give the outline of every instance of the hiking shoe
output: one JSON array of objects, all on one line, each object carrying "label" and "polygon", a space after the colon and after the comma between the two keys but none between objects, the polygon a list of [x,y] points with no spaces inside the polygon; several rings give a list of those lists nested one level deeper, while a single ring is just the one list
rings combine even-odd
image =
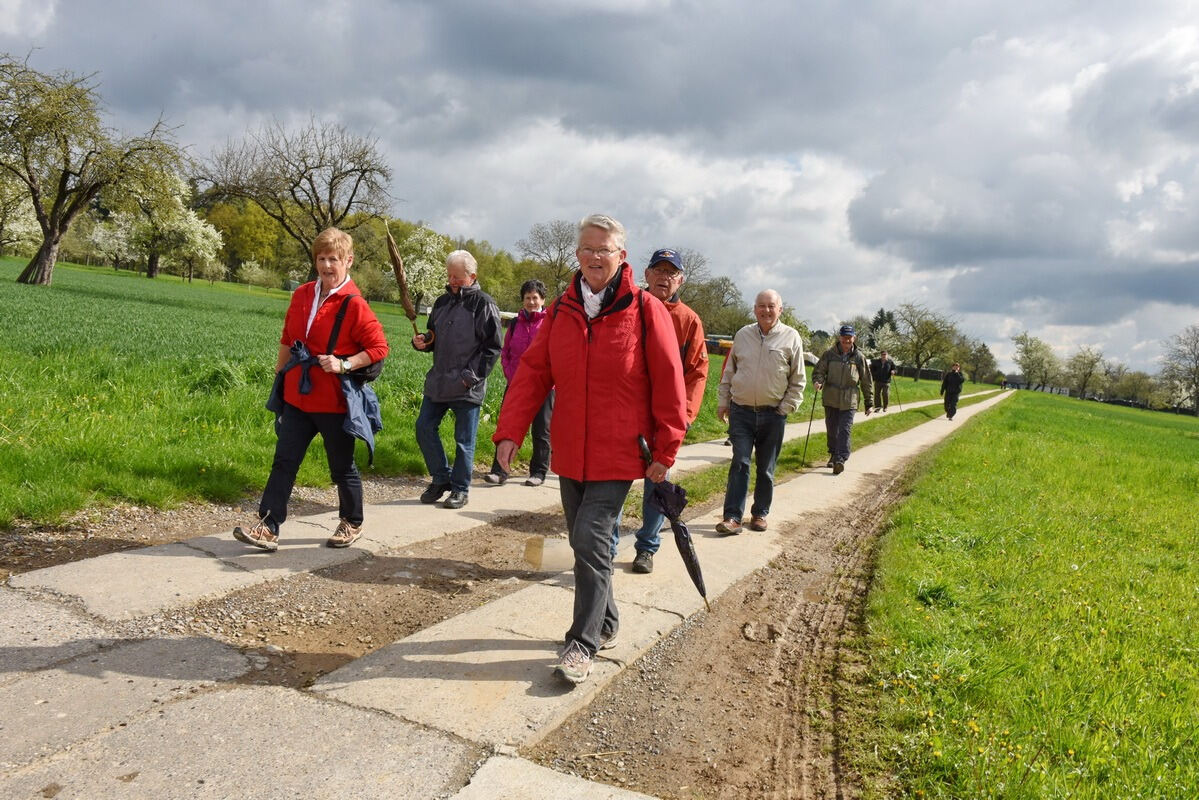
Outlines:
[{"label": "hiking shoe", "polygon": [[632,564],[632,572],[642,574],[652,573],[653,569],[653,554],[645,551],[637,551],[635,558]]},{"label": "hiking shoe", "polygon": [[837,475],[841,474],[844,470],[844,463],[839,461],[833,463],[833,474]]},{"label": "hiking shoe", "polygon": [[593,664],[593,660],[584,647],[576,640],[571,640],[564,649],[557,663],[554,667],[554,671],[572,684],[578,684],[584,681],[590,674]]},{"label": "hiking shoe", "polygon": [[524,481],[524,486],[530,486],[534,487],[542,485],[544,482],[544,477],[538,476],[531,476]]},{"label": "hiking shoe", "polygon": [[722,521],[715,526],[716,531],[722,534],[738,534],[742,531],[742,526],[740,521],[730,518]]},{"label": "hiking shoe", "polygon": [[271,552],[277,551],[278,545],[278,536],[272,532],[265,524],[260,521],[247,528],[236,526],[233,532],[234,538],[253,547]]},{"label": "hiking shoe", "polygon": [[463,491],[452,491],[442,506],[448,509],[458,509],[464,507],[468,501],[468,493]]},{"label": "hiking shoe", "polygon": [[601,633],[598,648],[600,651],[612,649],[616,646],[618,637],[618,631],[614,631],[606,635]]},{"label": "hiking shoe", "polygon": [[508,476],[505,474],[491,472],[483,476],[483,479],[486,483],[494,485],[503,485],[506,481]]},{"label": "hiking shoe", "polygon": [[760,532],[767,530],[768,524],[765,517],[758,516],[754,516],[751,520],[748,526],[751,530]]},{"label": "hiking shoe", "polygon": [[362,525],[354,526],[345,519],[341,519],[333,535],[327,540],[326,545],[333,548],[342,548],[347,547],[359,539],[362,532]]},{"label": "hiking shoe", "polygon": [[731,438],[727,438],[724,442],[724,446],[732,446]]},{"label": "hiking shoe", "polygon": [[447,483],[440,483],[432,482],[420,496],[420,502],[426,504],[431,504],[435,503],[452,487]]},{"label": "hiking shoe", "polygon": [[832,459],[831,459],[826,463],[826,467],[831,468],[835,466],[836,462]]}]

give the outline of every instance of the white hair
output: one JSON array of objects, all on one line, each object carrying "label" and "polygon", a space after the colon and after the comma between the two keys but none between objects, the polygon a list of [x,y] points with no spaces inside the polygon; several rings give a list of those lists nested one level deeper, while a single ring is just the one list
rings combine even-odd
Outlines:
[{"label": "white hair", "polygon": [[455,250],[447,255],[445,264],[447,268],[452,267],[456,261],[464,267],[469,275],[476,275],[478,266],[477,261],[471,253],[465,250]]},{"label": "white hair", "polygon": [[626,246],[626,232],[624,227],[620,222],[609,216],[601,214],[591,214],[582,219],[578,226],[578,235],[576,244],[580,244],[582,234],[585,228],[594,227],[607,231],[613,236],[619,249],[624,250]]}]

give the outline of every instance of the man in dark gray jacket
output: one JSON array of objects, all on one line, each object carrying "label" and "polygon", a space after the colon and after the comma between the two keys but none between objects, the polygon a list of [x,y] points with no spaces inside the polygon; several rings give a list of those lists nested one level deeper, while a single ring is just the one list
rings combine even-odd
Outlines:
[{"label": "man in dark gray jacket", "polygon": [[864,413],[869,416],[873,408],[870,404],[872,381],[867,359],[855,345],[855,331],[851,325],[842,325],[839,331],[838,341],[821,356],[813,371],[813,384],[817,391],[823,390],[822,398],[825,416],[827,442],[831,458],[829,464],[835,474],[841,474],[850,455],[852,425],[860,396],[865,400]]},{"label": "man in dark gray jacket", "polygon": [[[415,350],[433,352],[433,364],[426,376],[422,403],[415,426],[416,438],[432,480],[420,498],[422,503],[434,504],[449,490],[444,507],[454,509],[466,506],[471,481],[479,413],[486,391],[486,379],[501,351],[499,312],[496,303],[477,286],[477,261],[468,251],[458,250],[446,256],[447,291],[435,301],[428,319],[428,333],[412,337]],[[455,419],[455,455],[452,471],[441,441],[438,427],[448,411],[453,411]]]}]

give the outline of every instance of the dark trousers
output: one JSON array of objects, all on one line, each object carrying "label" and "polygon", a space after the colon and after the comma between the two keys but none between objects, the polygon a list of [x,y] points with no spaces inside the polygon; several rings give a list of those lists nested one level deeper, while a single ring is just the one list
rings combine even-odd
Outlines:
[{"label": "dark trousers", "polygon": [[569,533],[569,541],[575,556],[574,569],[575,584],[573,621],[565,639],[578,641],[593,656],[597,651],[600,639],[617,631],[619,627],[619,618],[612,590],[612,560],[610,552],[611,537],[631,485],[632,481],[579,481],[560,477],[560,493]]},{"label": "dark trousers", "polygon": [[363,520],[363,490],[359,472],[354,459],[355,438],[343,430],[345,415],[337,413],[307,413],[286,403],[282,413],[276,416],[275,424],[277,441],[273,464],[259,507],[259,515],[270,530],[277,534],[287,515],[287,507],[299,468],[311,442],[317,433],[321,435],[329,465],[331,478],[338,488],[339,516],[353,525],[361,525]]},{"label": "dark trousers", "polygon": [[[551,453],[550,436],[550,421],[552,416],[555,398],[554,390],[551,390],[540,410],[533,420],[531,429],[533,450],[529,470],[529,476],[544,479],[548,473]],[[492,474],[505,476],[509,475],[499,464],[497,459],[493,458],[491,469]]]},{"label": "dark trousers", "polygon": [[827,444],[829,452],[833,461],[846,462],[850,456],[852,427],[856,409],[839,410],[824,405]]},{"label": "dark trousers", "polygon": [[885,382],[877,381],[874,384],[874,397],[873,408],[880,409],[886,410],[889,404],[889,397],[890,381]]},{"label": "dark trousers", "polygon": [[956,413],[960,393],[946,393],[944,400],[944,406],[946,414],[949,419],[952,419]]},{"label": "dark trousers", "polygon": [[752,516],[766,517],[769,513],[773,496],[773,475],[784,437],[786,418],[771,407],[758,410],[731,402],[729,420],[729,437],[732,442],[733,452],[727,480],[723,511],[724,518],[740,521],[743,516],[748,488],[751,453],[755,456],[755,477],[754,496],[751,512]]}]

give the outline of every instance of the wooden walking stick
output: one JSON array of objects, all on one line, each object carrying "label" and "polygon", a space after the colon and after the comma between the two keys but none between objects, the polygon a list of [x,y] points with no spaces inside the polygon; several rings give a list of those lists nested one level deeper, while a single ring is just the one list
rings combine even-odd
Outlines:
[{"label": "wooden walking stick", "polygon": [[411,321],[415,335],[422,335],[416,326],[417,313],[411,297],[402,258],[395,241],[385,220],[384,219],[389,256],[400,292],[401,302],[407,316]]}]

